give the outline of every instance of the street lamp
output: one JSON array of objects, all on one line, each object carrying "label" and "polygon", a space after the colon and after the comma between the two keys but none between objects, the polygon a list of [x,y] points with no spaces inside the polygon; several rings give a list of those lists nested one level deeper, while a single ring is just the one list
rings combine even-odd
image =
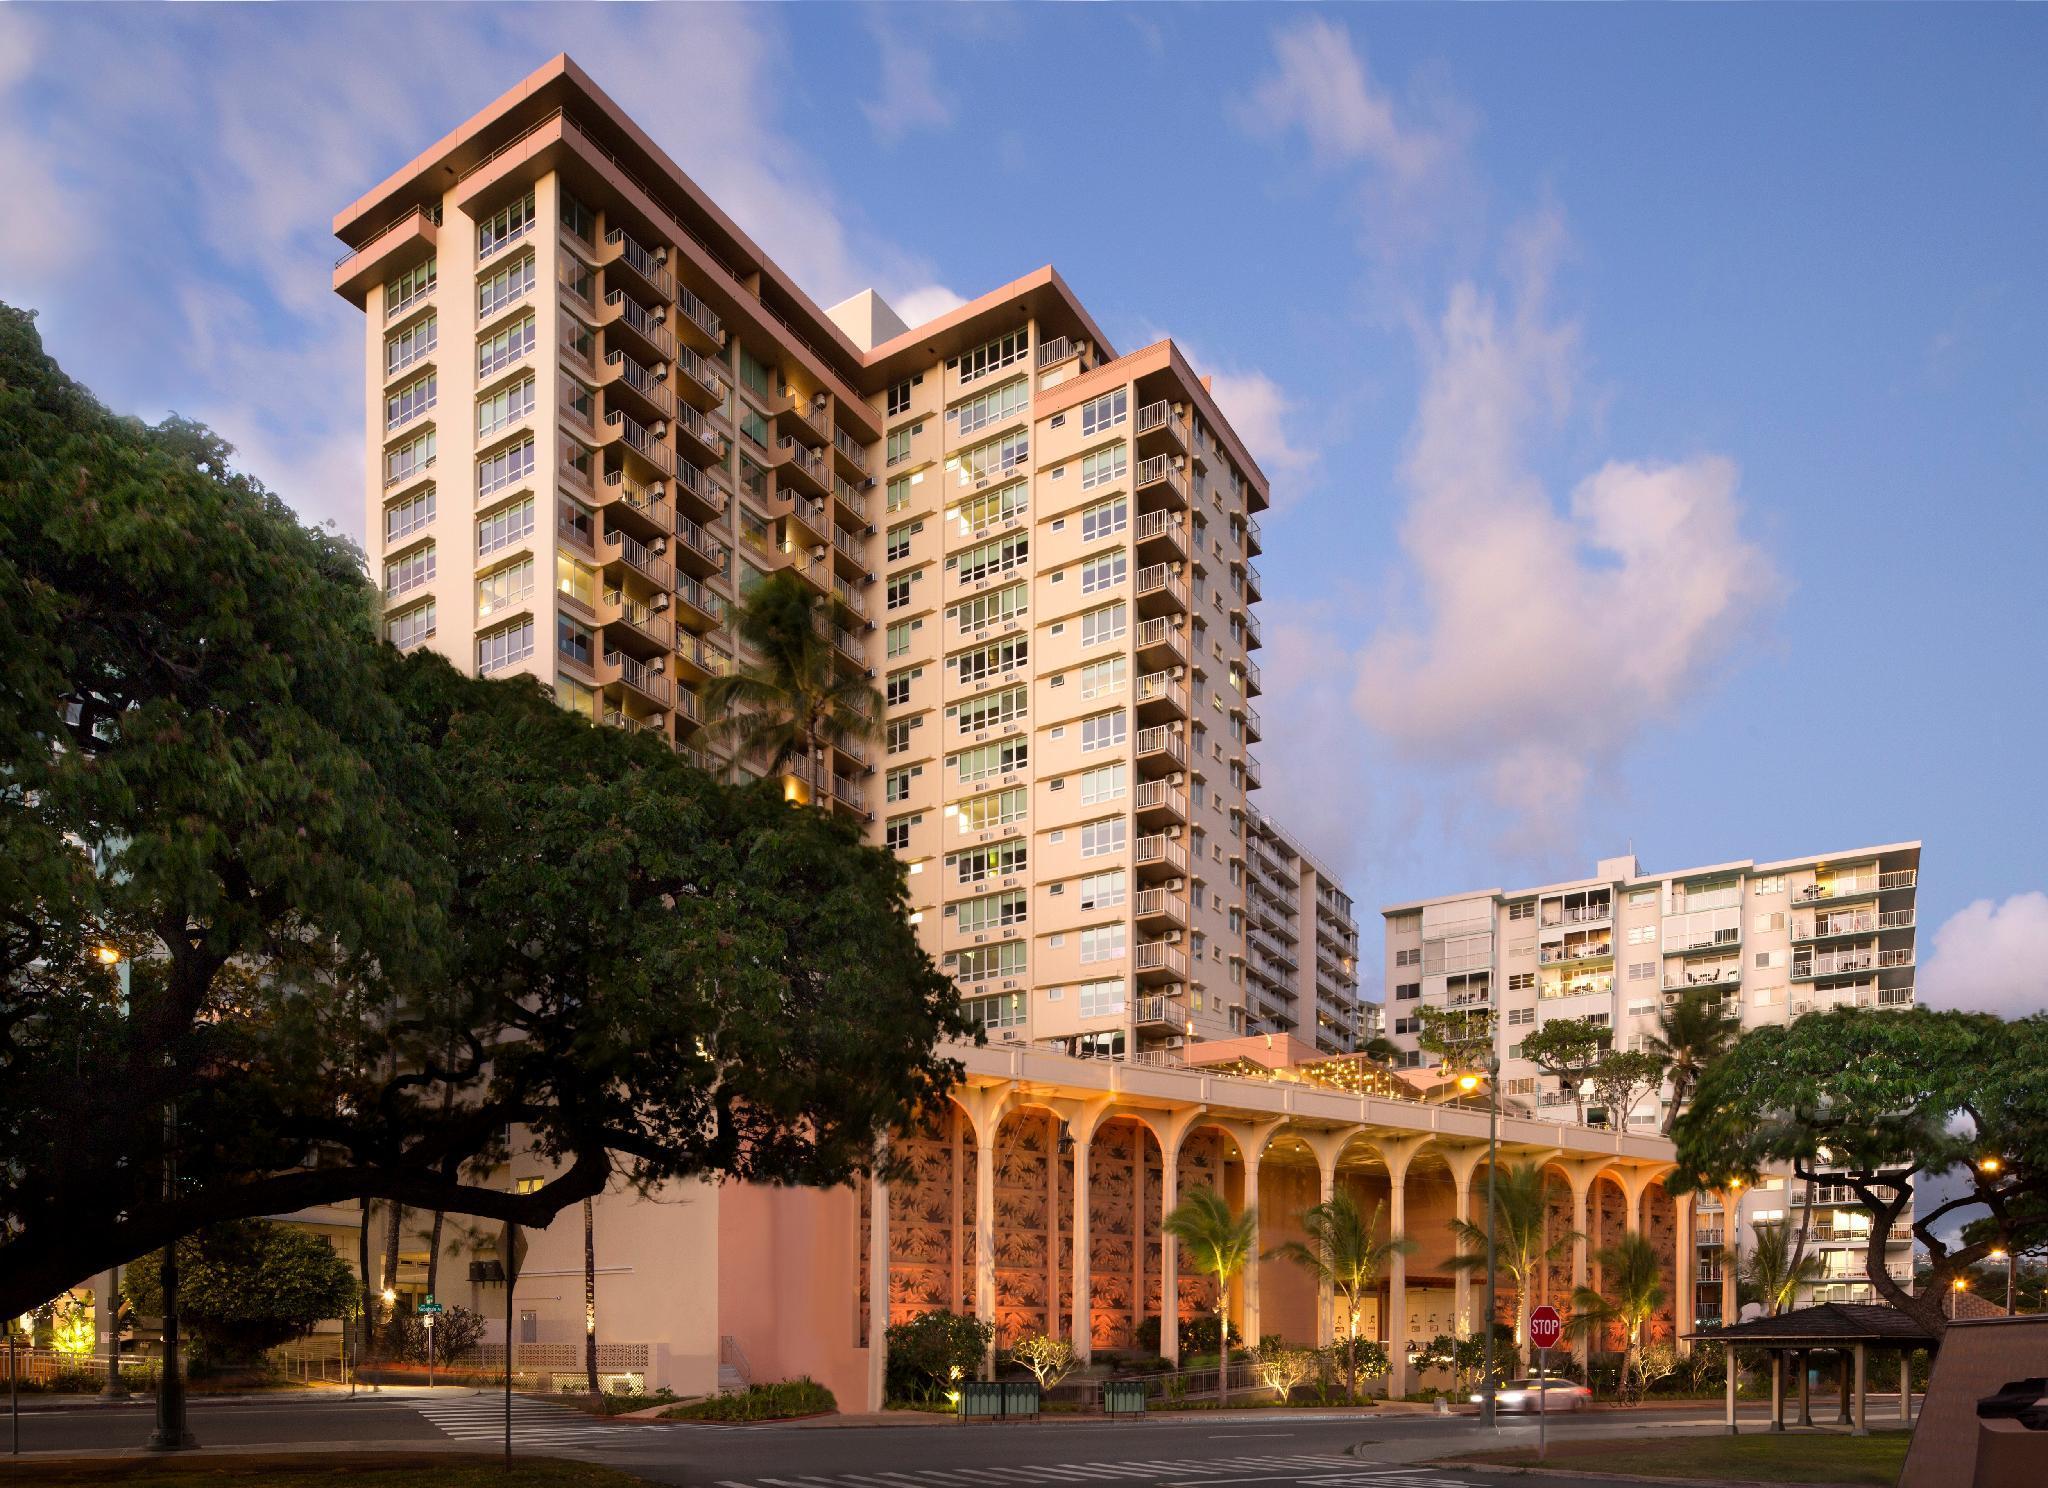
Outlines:
[{"label": "street lamp", "polygon": [[2005,1261],[2007,1274],[2006,1281],[2006,1298],[2005,1311],[2008,1316],[2013,1315],[2014,1305],[2014,1287],[2015,1257],[2004,1247],[1995,1247],[1988,1252],[1988,1259]]},{"label": "street lamp", "polygon": [[[126,1399],[130,1392],[120,1372],[120,1327],[118,1308],[120,1267],[116,1265],[106,1270],[102,1286],[107,1358],[106,1382],[100,1396],[108,1400]],[[127,1016],[131,987],[131,967],[120,948],[112,943],[103,943],[95,949],[95,957],[102,965],[116,968],[120,993],[122,1017]]]},{"label": "street lamp", "polygon": [[1967,1289],[1968,1283],[1967,1278],[1959,1276],[1952,1280],[1949,1314],[1951,1322],[1955,1319],[1960,1294]]},{"label": "street lamp", "polygon": [[[1486,1211],[1486,1274],[1482,1325],[1483,1349],[1483,1370],[1480,1419],[1484,1428],[1493,1429],[1497,1426],[1494,1336],[1494,1322],[1497,1308],[1496,1223],[1495,1203],[1498,1150],[1498,1078],[1499,1062],[1497,1050],[1489,1050],[1484,1076],[1488,1091],[1489,1130]],[[1469,1094],[1476,1089],[1482,1077],[1479,1072],[1467,1072],[1457,1082],[1461,1091]]]}]

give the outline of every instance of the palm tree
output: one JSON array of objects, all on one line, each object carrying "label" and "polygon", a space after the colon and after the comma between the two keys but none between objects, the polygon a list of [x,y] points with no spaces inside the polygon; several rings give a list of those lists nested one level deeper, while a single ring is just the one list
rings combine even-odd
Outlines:
[{"label": "palm tree", "polygon": [[[1535,1286],[1543,1267],[1566,1252],[1578,1233],[1567,1230],[1545,1241],[1544,1228],[1548,1202],[1547,1180],[1541,1165],[1532,1163],[1503,1165],[1494,1176],[1494,1208],[1497,1268],[1508,1276],[1516,1288],[1515,1341],[1525,1347]],[[1448,1263],[1455,1270],[1484,1270],[1489,1236],[1483,1223],[1453,1219],[1449,1225],[1462,1251]],[[1494,1319],[1487,1318],[1483,1326],[1491,1328]]]},{"label": "palm tree", "polygon": [[1794,1240],[1787,1225],[1780,1220],[1754,1223],[1752,1248],[1742,1257],[1740,1275],[1764,1306],[1767,1316],[1775,1316],[1792,1306],[1800,1289],[1820,1279],[1826,1263],[1818,1253],[1806,1254]]},{"label": "palm tree", "polygon": [[838,604],[786,569],[764,579],[735,607],[734,630],[761,659],[739,662],[704,688],[703,701],[712,722],[705,732],[707,744],[731,747],[734,760],[751,753],[763,757],[770,771],[781,771],[799,760],[811,765],[811,786],[821,783],[822,750],[875,734],[883,699],[863,673],[841,666],[829,637],[842,618]]},{"label": "palm tree", "polygon": [[1363,1217],[1353,1197],[1342,1191],[1303,1212],[1302,1223],[1308,1241],[1289,1240],[1268,1254],[1294,1260],[1342,1300],[1347,1326],[1347,1391],[1354,1400],[1357,1393],[1357,1339],[1360,1314],[1365,1297],[1376,1290],[1378,1277],[1394,1256],[1413,1253],[1416,1244],[1393,1234],[1378,1240],[1384,1206],[1376,1203],[1369,1219]]},{"label": "palm tree", "polygon": [[584,1243],[584,1297],[586,1338],[585,1357],[588,1389],[593,1398],[600,1393],[597,1358],[596,1313],[596,1274],[594,1240],[594,1210],[592,1198],[583,1199]]},{"label": "palm tree", "polygon": [[1739,1019],[1724,1012],[1720,990],[1713,986],[1690,987],[1659,1015],[1659,1031],[1650,1037],[1647,1051],[1665,1061],[1672,1088],[1672,1099],[1663,1124],[1664,1135],[1670,1135],[1705,1066],[1728,1049],[1740,1032]]},{"label": "palm tree", "polygon": [[1587,1286],[1573,1290],[1571,1328],[1575,1334],[1594,1337],[1611,1322],[1621,1325],[1624,1338],[1624,1351],[1618,1386],[1620,1393],[1627,1394],[1631,1366],[1642,1342],[1643,1330],[1665,1301],[1660,1262],[1655,1246],[1641,1233],[1631,1233],[1597,1253],[1604,1282],[1613,1294],[1612,1299]]},{"label": "palm tree", "polygon": [[[1227,1406],[1229,1358],[1228,1311],[1229,1282],[1251,1260],[1257,1225],[1256,1212],[1235,1213],[1221,1195],[1211,1187],[1195,1187],[1163,1221],[1163,1229],[1187,1247],[1191,1267],[1216,1279],[1220,1342],[1219,1405]],[[1162,1297],[1162,1306],[1176,1306],[1175,1298]]]}]

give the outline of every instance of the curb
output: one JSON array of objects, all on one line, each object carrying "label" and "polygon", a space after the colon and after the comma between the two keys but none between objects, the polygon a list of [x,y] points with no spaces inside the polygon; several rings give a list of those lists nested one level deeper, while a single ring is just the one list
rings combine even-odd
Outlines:
[{"label": "curb", "polygon": [[[1406,1464],[1411,1467],[1505,1476],[1519,1476],[1633,1484],[1667,1485],[1671,1488],[1787,1488],[1782,1481],[1719,1478],[1709,1479],[1623,1474],[1588,1469],[1477,1463],[1466,1460],[1446,1460],[1440,1459]],[[1867,1488],[1867,1484],[1817,1483],[1800,1483],[1797,1488]]]}]

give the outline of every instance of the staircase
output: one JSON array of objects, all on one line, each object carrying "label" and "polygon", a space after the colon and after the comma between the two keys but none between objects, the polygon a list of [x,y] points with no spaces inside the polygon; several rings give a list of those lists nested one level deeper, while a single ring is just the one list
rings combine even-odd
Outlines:
[{"label": "staircase", "polygon": [[745,1356],[733,1335],[720,1335],[717,1388],[720,1394],[739,1393],[747,1389],[752,1383],[751,1372]]}]

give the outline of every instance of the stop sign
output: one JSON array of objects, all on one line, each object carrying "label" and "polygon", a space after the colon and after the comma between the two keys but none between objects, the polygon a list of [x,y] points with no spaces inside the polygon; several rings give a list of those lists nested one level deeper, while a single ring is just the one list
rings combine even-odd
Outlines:
[{"label": "stop sign", "polygon": [[1531,1314],[1529,1327],[1530,1341],[1534,1347],[1547,1349],[1555,1346],[1561,1337],[1563,1323],[1560,1315],[1554,1307],[1543,1305],[1534,1309]]}]

